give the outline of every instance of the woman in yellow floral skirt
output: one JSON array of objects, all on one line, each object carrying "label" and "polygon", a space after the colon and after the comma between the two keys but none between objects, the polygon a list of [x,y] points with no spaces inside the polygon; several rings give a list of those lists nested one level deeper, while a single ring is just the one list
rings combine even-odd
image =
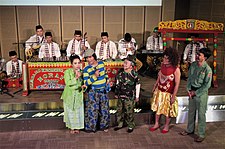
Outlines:
[{"label": "woman in yellow floral skirt", "polygon": [[164,52],[163,63],[162,61],[161,69],[159,72],[157,80],[153,88],[153,97],[151,105],[151,109],[155,112],[156,112],[155,118],[155,122],[154,126],[149,129],[150,131],[154,131],[158,129],[160,127],[159,122],[160,115],[162,114],[166,116],[166,122],[164,127],[161,132],[166,134],[169,130],[169,126],[171,117],[177,117],[178,111],[178,104],[176,96],[179,87],[180,81],[180,70],[178,66],[179,57],[178,54],[177,50],[172,48],[167,48]]}]

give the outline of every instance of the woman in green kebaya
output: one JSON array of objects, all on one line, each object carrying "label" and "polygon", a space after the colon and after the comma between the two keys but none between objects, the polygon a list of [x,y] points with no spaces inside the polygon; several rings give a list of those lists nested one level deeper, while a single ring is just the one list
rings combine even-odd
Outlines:
[{"label": "woman in green kebaya", "polygon": [[81,68],[81,61],[79,56],[77,55],[72,55],[70,56],[70,60],[72,67],[72,68],[67,69],[64,73],[65,87],[62,95],[61,98],[63,100],[64,112],[64,121],[65,123],[67,128],[71,129],[70,134],[79,133],[79,130],[84,128],[84,112],[83,97],[82,84],[83,82]]}]

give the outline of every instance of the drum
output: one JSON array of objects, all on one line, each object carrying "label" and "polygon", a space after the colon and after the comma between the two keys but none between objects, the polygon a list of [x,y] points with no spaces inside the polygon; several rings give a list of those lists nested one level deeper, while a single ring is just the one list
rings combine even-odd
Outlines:
[{"label": "drum", "polygon": [[22,87],[22,78],[6,78],[5,81],[8,82],[7,87],[8,88],[17,88]]}]

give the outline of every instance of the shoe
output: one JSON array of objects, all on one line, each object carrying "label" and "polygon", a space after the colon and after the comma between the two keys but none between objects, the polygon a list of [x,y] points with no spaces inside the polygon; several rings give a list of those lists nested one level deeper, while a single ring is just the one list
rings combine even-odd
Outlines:
[{"label": "shoe", "polygon": [[130,133],[134,132],[133,131],[133,128],[128,128],[127,132]]},{"label": "shoe", "polygon": [[190,135],[195,133],[194,132],[188,133],[190,132],[184,131],[178,133],[181,135],[184,136]]},{"label": "shoe", "polygon": [[150,129],[149,127],[149,131],[153,132],[154,131],[158,129],[160,127],[153,128],[155,127],[151,127]]},{"label": "shoe", "polygon": [[205,138],[199,137],[198,135],[198,137],[194,139],[194,141],[199,143],[203,141],[204,141]]},{"label": "shoe", "polygon": [[160,132],[164,134],[165,134],[169,132],[169,130],[164,130],[164,129]]},{"label": "shoe", "polygon": [[114,131],[118,131],[118,130],[122,129],[122,127],[118,127],[118,126],[114,128]]}]

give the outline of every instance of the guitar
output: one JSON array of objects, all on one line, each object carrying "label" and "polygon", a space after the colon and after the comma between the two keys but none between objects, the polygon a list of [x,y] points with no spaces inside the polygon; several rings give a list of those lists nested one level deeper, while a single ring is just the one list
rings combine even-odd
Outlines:
[{"label": "guitar", "polygon": [[33,46],[28,50],[27,50],[25,54],[26,54],[27,57],[32,57],[34,53],[36,53],[41,46],[43,44],[40,44]]}]

